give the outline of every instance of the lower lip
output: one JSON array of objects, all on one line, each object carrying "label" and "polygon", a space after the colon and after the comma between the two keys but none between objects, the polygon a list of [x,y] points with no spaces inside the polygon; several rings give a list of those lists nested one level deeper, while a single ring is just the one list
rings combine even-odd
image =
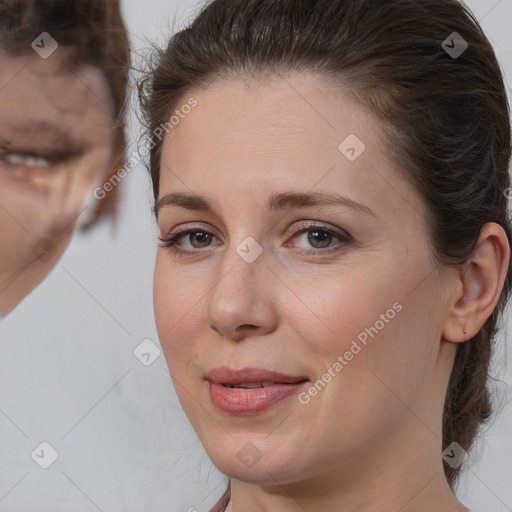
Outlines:
[{"label": "lower lip", "polygon": [[245,415],[255,414],[265,410],[274,404],[288,397],[297,393],[307,383],[303,381],[295,384],[281,384],[277,383],[264,388],[260,388],[240,390],[229,388],[217,383],[209,382],[209,392],[211,401],[221,410],[226,413],[232,414]]}]

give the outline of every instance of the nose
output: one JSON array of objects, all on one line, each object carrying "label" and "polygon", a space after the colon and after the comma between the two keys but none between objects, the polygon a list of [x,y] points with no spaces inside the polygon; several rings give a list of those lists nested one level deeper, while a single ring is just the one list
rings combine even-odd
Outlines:
[{"label": "nose", "polygon": [[277,288],[279,282],[267,266],[267,259],[264,252],[250,263],[242,258],[236,251],[236,247],[230,247],[226,252],[220,267],[219,277],[210,295],[206,315],[206,321],[207,327],[213,330],[219,335],[234,341],[240,341],[248,336],[262,336],[271,332],[276,329],[278,316],[275,300]]}]

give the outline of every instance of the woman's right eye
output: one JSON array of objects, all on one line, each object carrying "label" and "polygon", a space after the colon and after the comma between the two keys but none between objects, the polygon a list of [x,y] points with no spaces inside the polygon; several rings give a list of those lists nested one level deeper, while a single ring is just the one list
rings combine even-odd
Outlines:
[{"label": "woman's right eye", "polygon": [[[213,234],[203,229],[192,228],[187,230],[181,231],[171,235],[159,237],[159,239],[162,243],[162,247],[170,248],[171,250],[179,255],[190,255],[197,254],[197,249],[201,249],[208,245],[212,238],[216,238]],[[182,249],[183,246],[183,242],[177,243],[184,238],[192,244],[192,247]],[[194,238],[198,245],[194,245]]]}]

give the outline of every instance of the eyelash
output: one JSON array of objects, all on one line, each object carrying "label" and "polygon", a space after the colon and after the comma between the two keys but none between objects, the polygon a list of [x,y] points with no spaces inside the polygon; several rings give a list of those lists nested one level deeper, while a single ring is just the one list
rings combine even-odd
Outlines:
[{"label": "eyelash", "polygon": [[[318,252],[325,255],[340,251],[344,245],[354,241],[350,235],[335,231],[326,227],[314,224],[300,225],[299,229],[292,234],[292,238],[310,231],[317,231],[327,233],[339,239],[340,243],[326,248],[306,250],[302,248],[299,252],[309,255],[319,256]],[[216,236],[207,230],[199,227],[195,227],[159,238],[163,245],[161,247],[167,248],[174,252],[176,256],[194,257],[203,249],[185,250],[179,248],[178,240],[190,234],[199,232]]]}]

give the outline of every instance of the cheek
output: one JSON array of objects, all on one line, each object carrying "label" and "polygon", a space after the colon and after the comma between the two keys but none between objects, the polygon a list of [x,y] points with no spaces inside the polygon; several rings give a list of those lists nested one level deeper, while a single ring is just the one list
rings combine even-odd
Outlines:
[{"label": "cheek", "polygon": [[[71,229],[66,229],[65,214],[57,208],[61,203],[56,203],[49,194],[34,189],[23,183],[10,183],[4,187],[0,189],[0,203],[5,207],[0,209],[0,232],[2,236],[2,243],[0,263],[0,272],[8,272],[22,268],[37,261],[38,254],[43,254],[50,259],[39,260],[39,266],[44,267],[53,266],[63,252],[71,235]],[[33,274],[37,274],[35,267]]]},{"label": "cheek", "polygon": [[156,326],[160,342],[169,367],[171,371],[188,366],[188,362],[194,359],[197,350],[196,344],[204,335],[204,319],[200,314],[204,309],[204,305],[200,301],[205,299],[206,290],[202,288],[200,279],[185,278],[179,270],[172,270],[171,255],[162,248],[158,249],[154,275],[153,300]]},{"label": "cheek", "polygon": [[[385,337],[390,332],[392,324],[398,322],[402,312],[405,295],[402,290],[407,287],[397,275],[382,271],[376,266],[362,270],[341,266],[328,273],[319,273],[315,276],[295,280],[289,287],[294,293],[281,297],[281,310],[291,317],[283,319],[299,334],[299,339],[305,340],[309,349],[318,353],[326,364],[349,349],[356,340],[362,347],[369,346],[369,340]],[[287,308],[283,307],[285,300]]]},{"label": "cheek", "polygon": [[425,383],[431,379],[436,365],[436,344],[440,335],[440,307],[437,303],[439,290],[434,282],[426,280],[423,285],[414,290],[416,274],[405,267],[398,265],[393,273],[381,273],[354,281],[343,280],[330,292],[324,289],[322,294],[310,296],[310,300],[318,299],[318,314],[330,327],[329,335],[325,335],[326,329],[316,332],[311,328],[305,328],[301,337],[310,340],[309,352],[315,351],[316,373],[317,381],[307,390],[302,403],[311,410],[304,412],[324,434],[335,436],[342,427],[350,439],[364,441],[377,433],[376,429],[394,424],[397,417],[411,414],[405,404],[418,404],[425,390]]},{"label": "cheek", "polygon": [[91,148],[78,159],[69,162],[58,167],[50,178],[47,184],[52,196],[48,199],[45,216],[55,236],[66,228],[73,228],[78,217],[88,202],[93,199],[93,192],[96,186],[101,186],[104,191],[111,192],[120,185],[121,180],[117,177],[112,178],[104,185],[106,175],[112,156],[112,149],[105,143]]},{"label": "cheek", "polygon": [[[107,179],[107,172],[112,162],[113,154],[113,150],[108,144],[108,138],[102,142],[90,148],[77,160],[68,163],[61,168],[59,173],[56,173],[53,183],[52,183],[55,196],[65,197],[67,208],[70,212],[82,209],[84,201],[92,196],[93,188],[97,186],[103,186],[104,192],[110,192],[120,185],[122,179],[117,176],[111,177],[104,186],[103,182]],[[123,167],[119,165],[119,170]]]},{"label": "cheek", "polygon": [[287,321],[298,334],[297,338],[304,344],[305,353],[314,353],[317,373],[322,374],[334,365],[340,355],[344,360],[341,365],[368,374],[370,370],[394,383],[401,377],[415,379],[425,371],[425,366],[435,364],[434,341],[439,337],[441,330],[439,295],[440,291],[432,275],[423,281],[431,270],[430,262],[418,253],[416,259],[411,257],[409,262],[392,259],[388,262],[374,263],[363,270],[356,270],[352,268],[339,268],[330,278],[326,276],[297,280],[294,284],[294,291],[308,306],[309,312],[300,301],[294,300],[297,305],[288,310],[292,316]]},{"label": "cheek", "polygon": [[[104,178],[111,162],[113,154],[113,149],[107,144],[103,143],[103,144],[96,146],[87,153],[84,157],[81,166],[84,172],[79,176],[77,176],[77,183],[82,183],[84,187],[91,187],[91,186]],[[119,183],[113,180],[112,183],[114,187]]]}]

